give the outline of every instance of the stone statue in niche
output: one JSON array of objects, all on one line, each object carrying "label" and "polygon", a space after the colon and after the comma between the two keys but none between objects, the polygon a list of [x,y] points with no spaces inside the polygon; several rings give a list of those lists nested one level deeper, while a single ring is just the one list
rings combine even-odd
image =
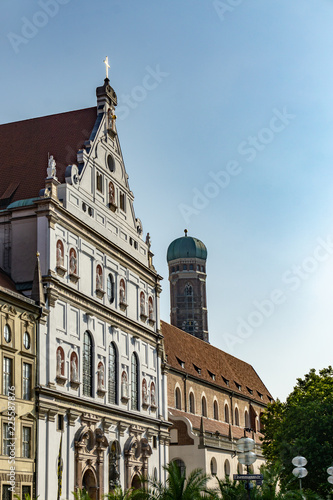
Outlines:
[{"label": "stone statue in niche", "polygon": [[78,373],[77,362],[77,358],[75,353],[73,353],[71,357],[71,381],[73,382],[77,382],[78,380]]},{"label": "stone statue in niche", "polygon": [[144,293],[141,292],[140,297],[140,315],[145,315],[145,298]]},{"label": "stone statue in niche", "polygon": [[115,190],[114,186],[112,182],[110,182],[109,185],[109,203],[113,205],[115,205]]},{"label": "stone statue in niche", "polygon": [[128,381],[127,374],[124,370],[122,373],[121,380],[121,393],[122,397],[127,398],[128,398]]},{"label": "stone statue in niche", "polygon": [[98,389],[104,390],[104,366],[102,362],[101,361],[98,365],[98,371],[97,369],[98,379]]},{"label": "stone statue in niche", "polygon": [[49,158],[48,162],[47,175],[48,178],[56,178],[56,163],[52,154]]},{"label": "stone statue in niche", "polygon": [[62,354],[61,349],[58,348],[57,353],[57,376],[62,376],[64,373],[64,367],[63,369],[64,362]]},{"label": "stone statue in niche", "polygon": [[57,267],[63,267],[64,263],[63,247],[61,242],[60,239],[57,243],[56,255],[56,259]]},{"label": "stone statue in niche", "polygon": [[76,275],[77,273],[77,262],[76,253],[74,249],[71,249],[70,252],[70,262],[69,260],[70,272],[71,274]]},{"label": "stone statue in niche", "polygon": [[156,402],[155,385],[153,381],[151,384],[151,404],[152,406],[156,406]]},{"label": "stone statue in niche", "polygon": [[152,320],[153,318],[154,309],[153,308],[153,302],[151,298],[150,298],[148,302],[149,314],[149,319]]},{"label": "stone statue in niche", "polygon": [[102,271],[99,265],[96,270],[96,289],[98,290],[102,290]]},{"label": "stone statue in niche", "polygon": [[120,302],[121,304],[125,304],[125,285],[124,280],[121,280],[120,283],[119,292]]},{"label": "stone statue in niche", "polygon": [[143,379],[142,386],[142,399],[144,404],[148,404],[148,391],[146,379]]}]

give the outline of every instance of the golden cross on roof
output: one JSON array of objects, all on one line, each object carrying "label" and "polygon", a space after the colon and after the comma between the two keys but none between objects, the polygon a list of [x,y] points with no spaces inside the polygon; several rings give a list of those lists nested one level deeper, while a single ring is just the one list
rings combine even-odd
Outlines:
[{"label": "golden cross on roof", "polygon": [[108,56],[106,56],[106,58],[103,62],[105,63],[106,67],[106,78],[108,78],[108,70],[110,67],[110,65],[108,63]]}]

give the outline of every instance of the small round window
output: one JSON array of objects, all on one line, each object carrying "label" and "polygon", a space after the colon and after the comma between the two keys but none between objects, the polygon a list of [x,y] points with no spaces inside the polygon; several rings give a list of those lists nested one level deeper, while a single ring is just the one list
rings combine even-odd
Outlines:
[{"label": "small round window", "polygon": [[109,154],[107,157],[107,163],[108,167],[111,172],[114,172],[115,168],[115,162],[113,156]]},{"label": "small round window", "polygon": [[28,332],[25,332],[23,336],[23,344],[25,348],[25,349],[29,349],[30,347],[30,336]]},{"label": "small round window", "polygon": [[4,338],[7,343],[9,343],[11,340],[11,330],[8,324],[7,323],[4,327]]}]

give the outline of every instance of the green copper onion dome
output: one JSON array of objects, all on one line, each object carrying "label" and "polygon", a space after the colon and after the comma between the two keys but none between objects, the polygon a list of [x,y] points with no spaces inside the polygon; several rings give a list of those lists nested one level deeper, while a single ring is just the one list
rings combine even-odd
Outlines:
[{"label": "green copper onion dome", "polygon": [[187,236],[187,230],[185,230],[185,236],[175,240],[169,245],[167,253],[167,261],[169,262],[176,259],[187,258],[199,258],[205,260],[207,259],[207,250],[205,245],[201,241],[196,238]]}]

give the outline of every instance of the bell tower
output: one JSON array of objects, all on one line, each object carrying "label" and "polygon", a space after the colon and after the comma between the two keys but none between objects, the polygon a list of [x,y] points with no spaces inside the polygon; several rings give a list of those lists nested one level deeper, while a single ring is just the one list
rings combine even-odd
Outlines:
[{"label": "bell tower", "polygon": [[206,295],[206,268],[207,250],[204,244],[196,238],[188,236],[186,229],[185,235],[175,240],[169,245],[167,253],[167,259],[169,270],[170,292],[170,320],[171,324],[204,341],[209,342],[208,333],[207,304]]}]

